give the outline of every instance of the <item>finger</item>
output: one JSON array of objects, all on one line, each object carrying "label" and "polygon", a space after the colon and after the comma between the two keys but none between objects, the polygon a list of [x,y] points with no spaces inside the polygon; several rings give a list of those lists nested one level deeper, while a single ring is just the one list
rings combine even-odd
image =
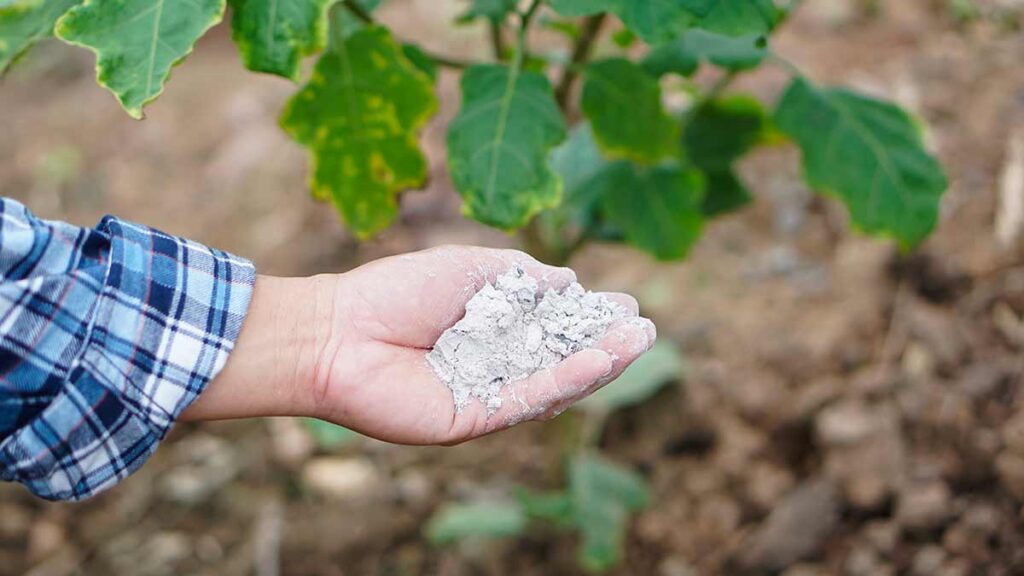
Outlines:
[{"label": "finger", "polygon": [[593,347],[609,354],[613,360],[613,367],[611,373],[601,382],[602,386],[615,379],[634,361],[654,344],[657,334],[655,325],[648,318],[634,317],[621,320],[612,325],[599,342]]},{"label": "finger", "polygon": [[[510,384],[502,392],[502,406],[486,419],[486,425],[475,435],[480,435],[504,429],[524,421],[544,418],[555,412],[559,413],[597,388],[602,380],[610,375],[614,367],[613,357],[601,350],[589,349],[575,354],[551,368],[539,371],[524,380]],[[485,408],[479,404],[478,409]]]},{"label": "finger", "polygon": [[623,307],[628,312],[630,316],[637,316],[639,313],[639,305],[637,300],[633,296],[624,293],[610,292],[600,292],[598,294]]}]

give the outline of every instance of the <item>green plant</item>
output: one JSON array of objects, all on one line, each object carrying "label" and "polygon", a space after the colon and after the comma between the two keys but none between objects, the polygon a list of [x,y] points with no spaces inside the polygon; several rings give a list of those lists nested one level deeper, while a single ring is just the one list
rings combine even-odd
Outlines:
[{"label": "green plant", "polygon": [[[372,15],[380,0],[232,0],[232,34],[247,68],[302,82],[302,59],[320,53],[315,66],[281,115],[281,126],[311,153],[310,184],[315,197],[333,202],[350,229],[362,239],[374,235],[395,220],[400,193],[422,186],[429,174],[416,136],[437,109],[434,86],[440,66],[461,73],[462,106],[447,135],[448,167],[467,216],[505,230],[521,229],[528,247],[547,261],[564,261],[587,240],[625,241],[664,260],[684,258],[709,218],[743,207],[752,198],[733,164],[751,148],[789,138],[803,150],[806,179],[815,190],[845,202],[856,228],[895,239],[904,249],[916,245],[936,226],[940,197],[948,185],[940,165],[924,147],[917,122],[895,105],[845,90],[818,87],[771,49],[769,39],[799,2],[780,7],[770,0],[472,0],[460,21],[484,20],[491,31],[493,62],[467,62],[439,56],[398,40]],[[112,92],[132,117],[142,118],[144,107],[160,95],[172,69],[190,53],[195,42],[224,16],[225,0],[0,0],[0,71],[36,41],[51,34],[96,53],[98,82]],[[752,96],[726,93],[734,78],[767,62],[781,64],[794,78],[771,114]],[[571,41],[567,59],[531,52],[529,30],[537,21]],[[677,76],[691,103],[685,110],[666,110],[663,76]],[[602,48],[611,55],[591,59],[612,15],[624,24]],[[692,79],[704,63],[720,70],[718,80],[705,88]],[[637,40],[651,45],[643,59],[626,58]],[[585,120],[570,131],[567,125],[578,109]]]},{"label": "green plant", "polygon": [[604,571],[616,565],[622,557],[625,534],[632,514],[644,508],[651,497],[642,476],[600,454],[597,444],[607,417],[615,411],[642,403],[670,383],[676,382],[682,377],[683,365],[678,351],[673,345],[660,342],[625,371],[619,379],[576,405],[573,417],[565,421],[574,428],[566,435],[565,475],[566,485],[562,490],[539,493],[526,488],[518,488],[515,500],[449,503],[437,510],[425,529],[426,536],[436,545],[448,545],[457,541],[520,537],[542,526],[565,532],[573,532],[579,535],[577,558],[581,567],[592,572]]}]

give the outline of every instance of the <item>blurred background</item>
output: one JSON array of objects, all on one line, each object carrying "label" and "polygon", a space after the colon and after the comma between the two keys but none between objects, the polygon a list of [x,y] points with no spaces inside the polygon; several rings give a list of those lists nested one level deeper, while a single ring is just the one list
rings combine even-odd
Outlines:
[{"label": "blurred background", "polygon": [[[841,82],[899,102],[928,122],[928,143],[940,156],[952,179],[937,233],[912,255],[850,232],[842,206],[811,195],[799,179],[799,155],[789,146],[758,151],[742,163],[742,174],[758,197],[752,207],[712,223],[687,262],[661,265],[626,247],[590,245],[571,262],[588,288],[631,292],[685,359],[684,375],[651,399],[611,415],[598,442],[606,457],[640,471],[651,489],[651,504],[631,521],[619,574],[674,576],[746,573],[963,576],[1024,574],[1024,264],[1020,250],[1020,215],[999,197],[1024,194],[1024,7],[1020,0],[807,0],[774,45],[820,83]],[[434,547],[423,534],[424,523],[446,502],[508,497],[517,485],[542,490],[564,485],[563,432],[570,414],[549,423],[528,425],[456,448],[395,447],[287,418],[178,426],[149,464],[120,486],[83,504],[53,504],[34,499],[18,485],[0,485],[0,575],[169,574],[476,575],[578,573],[574,534],[545,529],[510,539]],[[356,243],[329,206],[313,202],[306,188],[306,154],[277,127],[276,117],[295,85],[245,71],[224,23],[206,35],[141,122],[131,120],[94,80],[91,54],[51,41],[38,46],[0,82],[0,194],[19,199],[41,216],[91,226],[108,212],[246,256],[265,274],[297,275],[346,270],[375,258],[452,242],[516,247],[517,239],[462,218],[444,166],[444,133],[460,102],[455,77],[442,72],[439,84],[441,111],[422,136],[433,170],[428,189],[405,195],[400,222],[372,242]],[[444,54],[483,58],[489,53],[485,25],[451,26],[466,4],[455,0],[390,0],[378,14],[397,34]],[[769,66],[736,84],[771,103],[788,78]]]}]

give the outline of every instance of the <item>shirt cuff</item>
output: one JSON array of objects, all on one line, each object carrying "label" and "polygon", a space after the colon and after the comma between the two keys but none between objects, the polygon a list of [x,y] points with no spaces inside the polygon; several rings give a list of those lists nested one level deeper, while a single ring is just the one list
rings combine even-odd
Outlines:
[{"label": "shirt cuff", "polygon": [[239,334],[249,304],[256,275],[251,262],[193,242],[108,216],[97,226],[110,240],[106,276],[77,358],[73,359],[65,386],[36,419],[6,440],[0,450],[0,466],[6,478],[20,481],[36,494],[46,499],[81,500],[109,488],[139,468],[155,450],[182,411],[190,405],[221,370]]}]

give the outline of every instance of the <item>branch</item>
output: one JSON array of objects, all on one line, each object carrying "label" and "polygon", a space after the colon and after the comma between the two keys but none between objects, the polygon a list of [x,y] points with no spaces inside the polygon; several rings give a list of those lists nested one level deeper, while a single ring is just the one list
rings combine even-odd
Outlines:
[{"label": "branch", "polygon": [[[464,69],[474,64],[474,62],[458,59],[437,54],[424,49],[420,47],[421,51],[437,64],[446,67],[456,69]],[[361,22],[367,25],[373,25],[377,23],[373,16],[354,0],[344,0],[343,4],[346,9]]]},{"label": "branch", "polygon": [[606,13],[601,13],[589,17],[585,20],[582,32],[575,44],[570,62],[565,68],[560,82],[555,92],[556,100],[560,108],[564,111],[568,108],[568,101],[571,94],[573,85],[583,66],[589,58],[591,51],[606,17]]},{"label": "branch", "polygon": [[503,60],[505,52],[504,44],[502,36],[502,26],[500,21],[490,20],[490,30],[489,28],[491,45],[494,59],[500,62]]}]

